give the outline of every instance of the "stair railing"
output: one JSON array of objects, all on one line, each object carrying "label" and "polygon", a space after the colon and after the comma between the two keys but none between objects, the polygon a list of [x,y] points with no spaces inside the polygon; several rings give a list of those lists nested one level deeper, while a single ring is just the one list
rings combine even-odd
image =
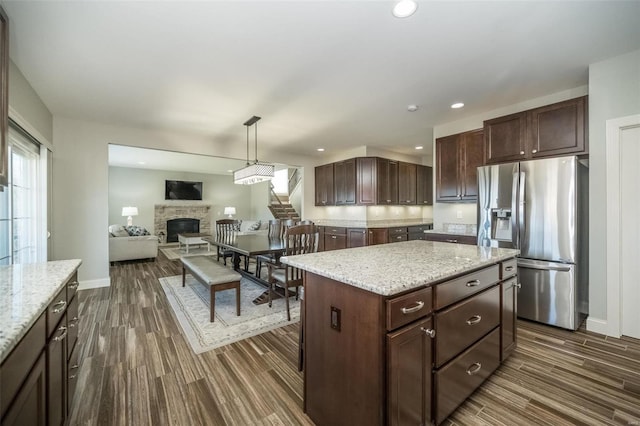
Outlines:
[{"label": "stair railing", "polygon": [[271,182],[270,185],[270,189],[272,204],[274,199],[277,201],[280,206],[283,206],[283,203],[275,192],[274,189],[275,188],[273,184]]},{"label": "stair railing", "polygon": [[288,188],[289,194],[290,196],[301,180],[301,173],[300,173],[298,168],[293,168],[288,170],[293,170],[293,171],[289,177],[288,182]]}]

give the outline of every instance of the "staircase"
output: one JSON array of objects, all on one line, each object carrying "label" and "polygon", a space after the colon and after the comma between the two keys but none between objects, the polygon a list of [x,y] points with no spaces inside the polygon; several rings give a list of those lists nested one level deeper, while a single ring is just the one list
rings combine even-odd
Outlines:
[{"label": "staircase", "polygon": [[273,185],[271,185],[271,203],[268,207],[275,219],[286,219],[301,220],[299,213],[295,209],[289,202],[289,198],[288,195],[279,195],[275,193],[273,189]]}]

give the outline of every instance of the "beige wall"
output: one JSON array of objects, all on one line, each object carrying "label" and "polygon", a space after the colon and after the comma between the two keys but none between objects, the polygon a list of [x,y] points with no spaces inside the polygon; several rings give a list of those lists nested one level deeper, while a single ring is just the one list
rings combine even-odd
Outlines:
[{"label": "beige wall", "polygon": [[51,113],[14,63],[10,60],[9,73],[9,116],[41,143],[51,149],[53,141],[53,118]]},{"label": "beige wall", "polygon": [[[606,220],[616,220],[616,218],[606,218],[606,120],[640,113],[640,50],[593,64],[589,68],[589,105],[590,197],[589,213],[590,217],[590,266],[589,270],[590,288],[590,321],[607,321],[606,276]],[[627,195],[636,197],[637,193]]]}]

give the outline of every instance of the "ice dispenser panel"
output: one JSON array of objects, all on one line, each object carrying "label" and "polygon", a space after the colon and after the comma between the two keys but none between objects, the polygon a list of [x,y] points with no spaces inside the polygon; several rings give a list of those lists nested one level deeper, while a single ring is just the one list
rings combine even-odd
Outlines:
[{"label": "ice dispenser panel", "polygon": [[504,241],[511,241],[512,239],[511,215],[512,213],[510,209],[491,209],[491,237],[493,240]]}]

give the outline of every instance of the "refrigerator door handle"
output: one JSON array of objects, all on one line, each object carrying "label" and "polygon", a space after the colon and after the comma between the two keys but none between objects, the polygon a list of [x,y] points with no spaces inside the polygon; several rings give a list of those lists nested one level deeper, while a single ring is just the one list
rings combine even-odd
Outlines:
[{"label": "refrigerator door handle", "polygon": [[511,219],[512,241],[514,248],[519,249],[520,247],[519,242],[518,219],[518,212],[517,208],[518,198],[518,182],[519,172],[513,173],[512,190],[512,194]]},{"label": "refrigerator door handle", "polygon": [[[520,172],[518,182],[519,180],[518,199],[518,224],[519,242],[524,241],[525,235],[526,226],[525,213],[525,186],[526,172]],[[519,243],[518,248],[521,248]]]},{"label": "refrigerator door handle", "polygon": [[571,265],[564,266],[544,264],[543,265],[536,263],[532,262],[528,262],[519,257],[518,262],[518,267],[529,268],[527,269],[545,270],[549,270],[565,272],[569,272],[571,269]]}]

